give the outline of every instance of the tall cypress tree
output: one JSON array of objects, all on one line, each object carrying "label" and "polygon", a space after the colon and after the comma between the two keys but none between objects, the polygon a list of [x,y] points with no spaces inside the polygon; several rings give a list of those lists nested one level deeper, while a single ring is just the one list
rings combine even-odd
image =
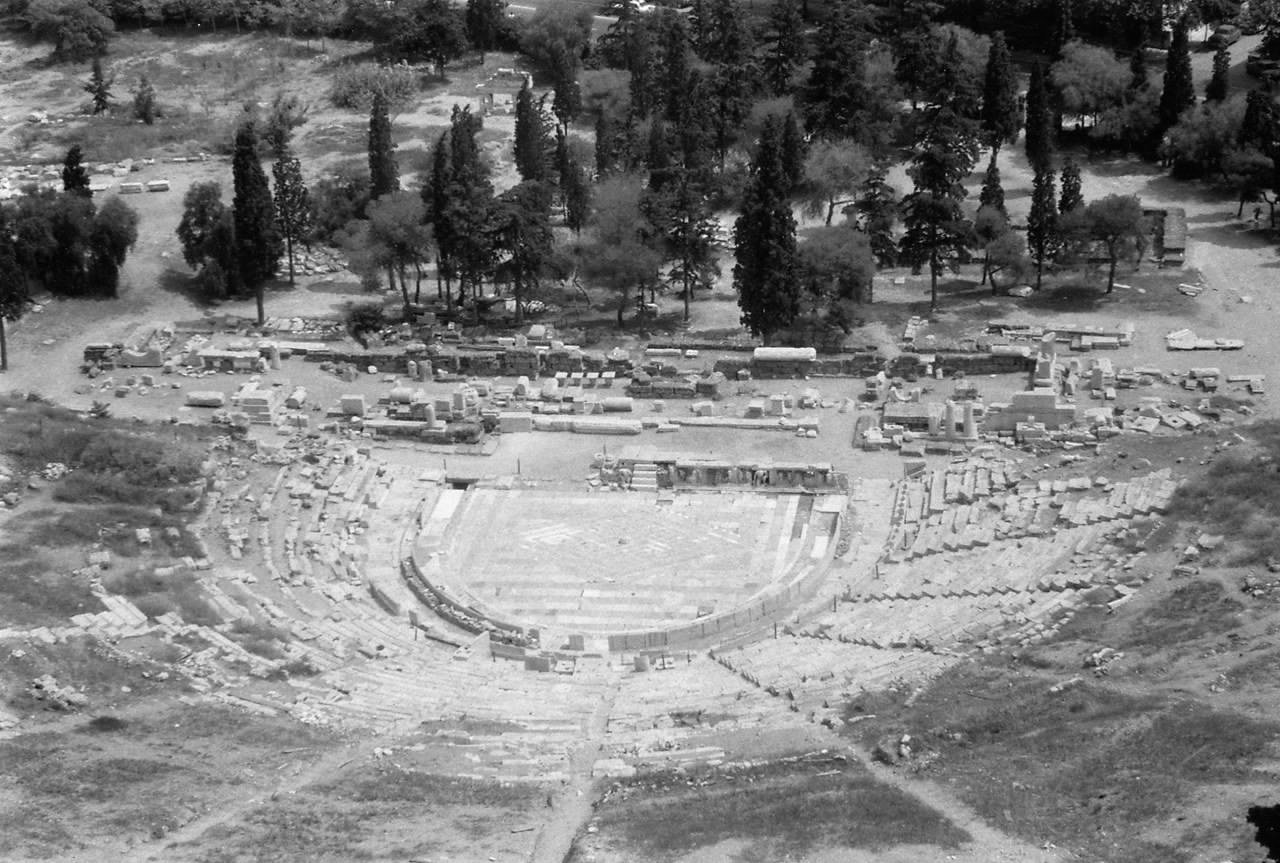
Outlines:
[{"label": "tall cypress tree", "polygon": [[1175,125],[1182,112],[1196,103],[1196,99],[1190,59],[1186,19],[1180,19],[1175,26],[1166,60],[1166,67],[1163,80],[1163,89],[1159,106],[1160,129],[1166,130]]},{"label": "tall cypress tree", "polygon": [[651,124],[646,160],[649,171],[648,189],[659,191],[675,175],[675,164],[672,156],[668,124],[658,118],[654,118]]},{"label": "tall cypress tree", "polygon": [[451,180],[450,149],[449,138],[451,133],[447,131],[440,135],[432,151],[432,164],[429,179],[422,187],[421,194],[424,204],[424,221],[433,225],[437,255],[437,294],[449,305],[452,300],[452,280],[454,276],[452,226],[448,218],[449,188]]},{"label": "tall cypress tree", "polygon": [[1138,44],[1130,58],[1130,81],[1128,87],[1129,92],[1134,93],[1142,90],[1150,85],[1149,71],[1147,66],[1144,46]]},{"label": "tall cypress tree", "polygon": [[589,215],[591,200],[592,186],[583,167],[576,160],[571,153],[567,153],[561,172],[560,185],[564,200],[565,224],[576,234],[580,233]]},{"label": "tall cypress tree", "polygon": [[794,112],[788,112],[782,123],[780,137],[780,155],[783,172],[787,184],[785,195],[789,197],[795,193],[804,178],[804,166],[807,148]]},{"label": "tall cypress tree", "polygon": [[1224,42],[1218,46],[1213,59],[1212,74],[1210,79],[1206,86],[1205,97],[1207,101],[1221,102],[1226,100],[1229,87],[1228,82],[1231,62],[1230,55],[1230,47]]},{"label": "tall cypress tree", "polygon": [[741,322],[753,333],[768,343],[773,335],[791,325],[799,311],[799,281],[796,277],[796,260],[795,221],[783,191],[787,186],[780,155],[780,129],[771,117],[765,124],[750,181],[743,199],[742,210],[734,226],[735,260],[733,279],[742,312]]},{"label": "tall cypress tree", "polygon": [[616,136],[613,120],[608,110],[602,108],[598,114],[595,126],[595,152],[596,170],[599,177],[605,177],[617,167]]},{"label": "tall cypress tree", "polygon": [[992,38],[985,74],[982,114],[982,127],[988,144],[997,153],[1002,144],[1016,140],[1019,124],[1017,97],[1017,83],[1014,76],[1009,52],[1002,32],[997,32]]},{"label": "tall cypress tree", "polygon": [[1048,166],[1052,156],[1052,113],[1046,83],[1046,75],[1043,65],[1038,62],[1032,68],[1026,106],[1026,128],[1024,145],[1028,160],[1035,169],[1039,170]]},{"label": "tall cypress tree", "polygon": [[482,120],[465,108],[454,106],[449,137],[449,158],[450,174],[444,216],[452,238],[452,262],[458,279],[460,294],[478,297],[484,278],[492,272],[495,249],[489,228],[496,204],[488,168],[480,157],[476,136],[482,125]]},{"label": "tall cypress tree", "polygon": [[77,143],[69,149],[64,160],[64,165],[62,171],[62,178],[64,191],[80,195],[84,197],[92,197],[89,174],[82,164],[82,153],[81,148]]},{"label": "tall cypress tree", "polygon": [[264,285],[278,270],[283,244],[276,225],[274,204],[266,176],[258,157],[259,140],[253,121],[247,119],[236,131],[232,169],[234,190],[233,208],[236,245],[241,281],[245,287],[255,292],[259,325],[265,323]]},{"label": "tall cypress tree", "polygon": [[1048,167],[1036,171],[1034,180],[1031,207],[1028,218],[1027,229],[1028,248],[1036,264],[1036,291],[1041,288],[1044,261],[1052,254],[1053,244],[1057,231],[1057,207],[1054,172]]},{"label": "tall cypress tree", "polygon": [[979,207],[991,207],[1007,217],[1007,211],[1005,203],[1005,195],[1002,185],[1000,172],[997,164],[996,151],[993,150],[984,178],[979,197]]},{"label": "tall cypress tree", "polygon": [[1059,203],[1059,212],[1064,215],[1068,214],[1084,204],[1081,173],[1079,166],[1072,158],[1066,158],[1061,171],[1061,191]]},{"label": "tall cypress tree", "polygon": [[515,112],[515,130],[514,152],[516,168],[524,181],[545,180],[547,171],[547,150],[549,142],[549,132],[541,101],[535,101],[527,79],[517,96]]},{"label": "tall cypress tree", "polygon": [[1270,95],[1260,90],[1254,89],[1247,94],[1245,111],[1237,141],[1241,147],[1254,147],[1264,153],[1271,152],[1274,147],[1276,130],[1275,125],[1275,107]]},{"label": "tall cypress tree", "polygon": [[382,92],[376,92],[374,97],[371,109],[368,139],[368,154],[370,170],[370,195],[373,200],[399,189],[398,167],[393,155],[394,145],[392,140],[387,98]]}]

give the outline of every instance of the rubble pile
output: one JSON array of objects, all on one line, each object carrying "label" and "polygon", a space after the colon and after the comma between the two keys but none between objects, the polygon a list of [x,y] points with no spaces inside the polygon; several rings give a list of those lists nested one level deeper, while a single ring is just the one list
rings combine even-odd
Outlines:
[{"label": "rubble pile", "polygon": [[48,709],[70,712],[88,705],[88,698],[82,693],[72,688],[63,686],[51,675],[45,675],[32,681],[28,687],[28,694],[36,700],[42,702]]}]

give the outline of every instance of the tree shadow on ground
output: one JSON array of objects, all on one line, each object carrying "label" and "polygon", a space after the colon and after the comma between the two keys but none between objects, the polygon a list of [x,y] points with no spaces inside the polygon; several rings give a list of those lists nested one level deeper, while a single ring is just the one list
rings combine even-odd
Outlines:
[{"label": "tree shadow on ground", "polygon": [[1233,217],[1238,204],[1237,200],[1225,197],[1219,189],[1201,182],[1176,179],[1165,174],[1158,174],[1151,177],[1140,190],[1135,190],[1144,201],[1147,196],[1180,202],[1212,203],[1221,205],[1224,213],[1223,218]]},{"label": "tree shadow on ground", "polygon": [[1050,311],[1083,312],[1095,311],[1112,301],[1115,295],[1107,295],[1104,288],[1077,283],[1073,283],[1044,289],[1027,297],[1023,304],[1026,308]]},{"label": "tree shadow on ground", "polygon": [[1186,220],[1188,224],[1209,224],[1222,222],[1224,218],[1212,213],[1199,214],[1201,215],[1189,216]]},{"label": "tree shadow on ground", "polygon": [[209,300],[199,289],[196,279],[191,273],[172,269],[167,269],[160,273],[156,280],[156,284],[160,290],[180,296],[193,304],[202,308],[211,308],[215,306],[216,302]]},{"label": "tree shadow on ground", "polygon": [[1273,241],[1268,235],[1269,231],[1257,230],[1229,225],[1212,227],[1198,227],[1189,231],[1189,238],[1196,241],[1209,243],[1215,246],[1236,249],[1260,249],[1271,246]]},{"label": "tree shadow on ground", "polygon": [[1143,160],[1136,156],[1085,156],[1084,160],[1089,171],[1096,175],[1106,177],[1113,177],[1125,175],[1159,177],[1163,175],[1163,170],[1157,166]]},{"label": "tree shadow on ground", "polygon": [[[369,302],[379,301],[387,296],[386,292],[368,292],[355,277],[343,279],[324,279],[306,284],[301,283],[297,284],[297,290],[311,293],[341,295],[350,297],[357,296],[365,298]],[[428,296],[424,282],[423,296],[432,299],[435,291],[433,283],[430,297]]]}]

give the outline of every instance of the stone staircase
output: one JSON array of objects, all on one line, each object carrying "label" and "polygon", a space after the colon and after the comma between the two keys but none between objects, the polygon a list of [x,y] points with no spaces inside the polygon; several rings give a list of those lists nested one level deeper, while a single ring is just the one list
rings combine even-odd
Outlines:
[{"label": "stone staircase", "polygon": [[653,463],[638,463],[634,466],[631,483],[631,489],[638,491],[658,491],[657,470],[657,465]]}]

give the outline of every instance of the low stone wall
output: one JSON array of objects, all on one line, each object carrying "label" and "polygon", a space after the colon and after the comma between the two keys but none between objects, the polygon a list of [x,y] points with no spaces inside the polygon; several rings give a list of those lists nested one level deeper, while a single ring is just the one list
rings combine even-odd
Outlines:
[{"label": "low stone wall", "polygon": [[688,624],[661,629],[609,635],[608,642],[610,652],[631,652],[675,648],[690,648],[720,641],[771,622],[778,622],[788,617],[798,604],[811,597],[826,576],[826,561],[821,561],[804,575],[752,603],[721,614],[710,616]]},{"label": "low stone wall", "polygon": [[492,641],[523,648],[536,645],[526,636],[524,628],[516,624],[498,619],[486,610],[474,608],[454,598],[431,582],[414,557],[410,556],[402,561],[402,573],[408,585],[420,601],[434,612],[459,628],[477,634],[488,632]]}]

